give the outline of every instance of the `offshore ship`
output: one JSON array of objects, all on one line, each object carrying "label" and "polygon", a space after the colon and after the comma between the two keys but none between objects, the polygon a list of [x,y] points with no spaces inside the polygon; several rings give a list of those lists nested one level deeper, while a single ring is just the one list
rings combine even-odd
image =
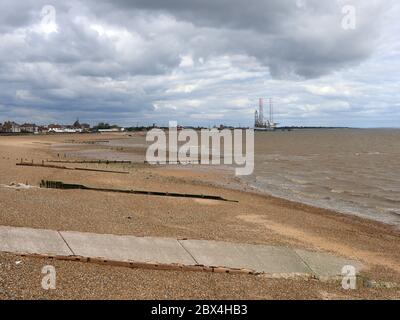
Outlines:
[{"label": "offshore ship", "polygon": [[261,97],[259,100],[259,110],[255,110],[255,119],[254,130],[257,131],[273,131],[276,129],[277,123],[274,122],[273,115],[273,106],[272,99],[270,99],[270,106],[269,119],[265,120],[264,119],[264,111],[263,100]]}]

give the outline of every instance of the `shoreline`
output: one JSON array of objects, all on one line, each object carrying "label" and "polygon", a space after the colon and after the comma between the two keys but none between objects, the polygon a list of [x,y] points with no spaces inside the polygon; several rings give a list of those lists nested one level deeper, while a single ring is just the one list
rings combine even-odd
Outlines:
[{"label": "shoreline", "polygon": [[[278,199],[286,201],[300,205],[308,206],[316,209],[320,209],[330,213],[331,214],[339,214],[353,217],[358,218],[377,223],[392,227],[396,230],[400,230],[400,225],[393,223],[387,222],[377,218],[375,218],[371,215],[367,215],[364,213],[358,213],[354,210],[347,210],[336,208],[329,207],[328,205],[325,206],[322,204],[319,205],[303,199],[293,199],[289,196],[282,196],[274,194],[273,192],[262,188],[254,186],[249,183],[249,187],[254,189],[256,193]],[[394,217],[398,218],[399,214],[393,212],[390,214]]]},{"label": "shoreline", "polygon": [[[353,212],[344,212],[327,207],[320,206],[298,200],[294,200],[289,197],[281,196],[270,193],[269,191],[253,185],[244,178],[233,176],[234,168],[223,165],[218,167],[214,166],[208,166],[196,167],[192,165],[164,165],[156,166],[133,162],[131,164],[145,167],[150,170],[161,170],[167,172],[187,172],[189,176],[204,173],[206,172],[209,180],[203,181],[196,181],[196,183],[206,186],[209,185],[218,188],[242,192],[251,195],[260,196],[270,200],[274,200],[291,207],[298,207],[302,209],[316,210],[324,214],[329,214],[355,218],[360,221],[371,222],[397,230],[396,226],[391,224],[363,216],[357,214]],[[37,141],[30,142],[34,145],[36,144],[48,147],[47,154],[52,158],[56,159],[56,152],[65,151],[65,147],[69,147],[73,144],[75,150],[78,147],[87,152],[86,145],[96,145],[100,150],[104,151],[106,146],[101,144],[97,145],[97,141],[101,142],[125,139],[127,134],[117,134],[87,134],[78,136],[78,138],[85,138],[87,137],[96,138],[100,136],[106,138],[102,139],[93,139],[88,142],[86,139],[78,139],[73,142],[68,141],[57,143],[48,143]],[[70,151],[65,152],[69,160],[102,160],[97,157],[83,156]],[[57,135],[43,135],[39,136],[35,135],[25,136],[18,135],[13,137],[23,138],[30,137],[34,138],[53,137],[62,138],[66,137],[77,136],[72,134],[59,134]],[[222,175],[228,180],[224,182],[219,181]],[[130,137],[139,133],[129,133]],[[57,148],[62,148],[58,150],[53,149],[53,145]],[[110,165],[112,165],[114,160],[110,160]],[[113,145],[110,150],[114,149]],[[129,154],[131,152],[124,152]]]},{"label": "shoreline", "polygon": [[[325,199],[314,200],[309,197],[288,193],[285,194],[278,190],[274,190],[264,185],[257,185],[256,177],[251,177],[232,177],[230,185],[218,184],[218,178],[213,181],[215,186],[225,187],[236,190],[240,190],[245,185],[254,192],[271,196],[280,199],[330,211],[334,213],[349,215],[377,222],[386,224],[400,230],[399,214],[395,212],[379,212],[370,207],[362,207],[352,204],[347,207],[338,199]],[[97,143],[90,142],[91,147],[97,146],[93,149],[81,148],[82,143],[77,142],[80,147],[69,140],[64,146],[58,145],[57,147],[63,150],[70,148],[75,149],[78,147],[79,151],[66,153],[70,156],[87,159],[107,159],[111,161],[118,160],[145,161],[144,155],[145,149],[143,144],[137,143],[134,145],[124,143],[124,139],[128,139],[135,136],[142,137],[145,132],[136,132],[127,134],[117,134],[108,137],[108,144],[101,140]],[[227,172],[235,170],[232,166],[224,165],[214,166],[210,165],[204,166],[178,165],[168,165],[153,166],[160,168],[172,168],[178,170],[190,170],[194,172],[209,171],[214,173],[218,176]],[[235,181],[241,181],[235,189],[234,185]]]},{"label": "shoreline", "polygon": [[[262,188],[254,186],[244,178],[238,177],[233,174],[234,168],[225,165],[217,167],[213,166],[208,166],[196,167],[192,165],[165,165],[155,166],[132,162],[132,164],[149,170],[164,171],[168,173],[176,174],[179,172],[187,173],[188,176],[195,176],[206,172],[208,180],[195,180],[196,184],[246,193],[249,195],[259,196],[291,208],[296,207],[312,211],[317,211],[322,214],[341,216],[344,218],[353,218],[365,223],[375,223],[384,227],[393,228],[395,232],[399,229],[394,225],[370,218],[351,212],[344,212],[326,207],[316,205],[298,200],[294,200],[289,197],[275,195]],[[61,151],[53,149],[53,144],[56,148],[60,148],[64,152],[66,147],[73,145],[75,149],[87,151],[87,145],[95,145],[102,151],[107,150],[105,145],[97,145],[96,141],[102,142],[122,139],[127,138],[125,134],[117,133],[119,134],[91,134],[79,135],[78,138],[92,138],[103,137],[103,139],[93,139],[88,142],[84,139],[71,140],[75,142],[66,141],[58,143],[32,142],[30,143],[49,147],[45,152],[52,158],[56,159],[56,153]],[[65,152],[69,160],[100,160],[99,158],[82,156],[72,151],[72,155]],[[43,137],[54,137],[61,138],[75,136],[71,134],[59,134],[57,135],[45,135],[39,136],[31,135],[30,137],[36,138]],[[130,138],[136,134],[142,135],[141,131],[140,133],[129,133]],[[13,136],[18,138],[22,137],[25,138],[28,136]],[[112,166],[114,160],[110,160],[110,166]],[[221,177],[224,177],[224,182],[221,182]],[[114,149],[113,145],[110,150]],[[124,152],[129,154],[131,152]]]}]

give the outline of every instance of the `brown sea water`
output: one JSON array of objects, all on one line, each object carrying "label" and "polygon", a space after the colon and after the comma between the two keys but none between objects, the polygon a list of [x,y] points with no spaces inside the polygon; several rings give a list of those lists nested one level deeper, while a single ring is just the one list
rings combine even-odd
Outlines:
[{"label": "brown sea water", "polygon": [[303,130],[267,132],[257,132],[255,139],[255,169],[253,175],[245,178],[248,183],[262,191],[280,197],[342,212],[349,213],[387,223],[400,227],[400,130],[392,129],[347,129],[321,130]]}]

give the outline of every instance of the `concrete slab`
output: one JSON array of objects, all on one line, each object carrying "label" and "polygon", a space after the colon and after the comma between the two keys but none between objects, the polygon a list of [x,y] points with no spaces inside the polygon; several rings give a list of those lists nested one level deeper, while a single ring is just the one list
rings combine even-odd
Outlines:
[{"label": "concrete slab", "polygon": [[181,243],[190,253],[198,263],[206,266],[235,268],[252,270],[256,272],[271,274],[311,274],[311,270],[307,266],[293,250],[286,248],[258,245],[231,243],[215,241],[189,240],[182,240]]},{"label": "concrete slab", "polygon": [[176,239],[162,238],[137,237],[131,236],[121,236],[106,234],[100,234],[73,232],[60,232],[74,253],[75,255],[93,258],[100,258],[111,261],[144,263],[167,264],[196,265],[196,263]]},{"label": "concrete slab", "polygon": [[279,247],[214,241],[194,240],[179,240],[168,238],[123,236],[75,232],[68,231],[60,232],[50,230],[0,226],[0,251],[21,254],[33,254],[59,256],[80,256],[85,258],[100,259],[109,261],[190,266],[201,265],[208,267],[243,269],[269,274],[279,277],[298,275],[313,275],[321,279],[330,279],[342,276],[342,268],[347,265],[355,266],[356,272],[360,272],[364,266],[358,261],[338,257],[325,253]]},{"label": "concrete slab", "polygon": [[17,253],[22,254],[33,254],[50,255],[69,256],[73,254],[65,243],[60,235],[57,231],[40,229],[22,228],[9,227],[5,226],[0,226],[0,251]]},{"label": "concrete slab", "polygon": [[354,260],[338,257],[324,253],[319,252],[315,252],[298,249],[294,250],[303,260],[305,262],[318,278],[331,278],[337,276],[342,276],[342,268],[345,266],[350,265],[355,267],[357,274],[364,266],[359,262]]}]

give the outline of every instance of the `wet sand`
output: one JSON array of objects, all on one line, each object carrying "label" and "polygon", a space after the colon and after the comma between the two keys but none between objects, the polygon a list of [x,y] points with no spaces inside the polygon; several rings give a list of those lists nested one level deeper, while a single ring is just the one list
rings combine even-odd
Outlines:
[{"label": "wet sand", "polygon": [[[16,167],[15,163],[21,158],[39,163],[44,159],[60,159],[53,147],[67,141],[81,142],[122,138],[114,135],[56,135],[48,136],[0,137],[0,185],[7,185],[13,182],[26,183],[37,187],[42,179],[84,184],[97,187],[209,194],[240,201],[235,203],[191,199],[155,197],[76,190],[67,191],[33,188],[24,191],[0,186],[0,225],[105,233],[231,241],[258,244],[280,245],[328,252],[362,261],[368,268],[363,275],[374,280],[400,282],[400,233],[391,226],[365,219],[296,203],[258,193],[234,177],[230,171],[198,170],[188,167],[183,169],[172,167],[151,167],[141,163],[129,165],[81,164],[82,167],[101,169],[122,169],[131,173],[127,175],[80,171],[71,171],[46,168]],[[63,286],[50,295],[55,298],[201,298],[357,298],[400,298],[399,289],[362,289],[350,292],[340,289],[340,284],[328,284],[316,282],[262,279],[258,277],[225,275],[208,275],[192,272],[179,274],[175,272],[139,270],[57,261],[64,279]],[[13,261],[22,260],[17,256],[0,254],[0,264],[9,271],[0,273],[0,298],[14,297],[29,298],[46,296],[32,274],[45,260],[24,258],[24,267],[14,266]],[[151,284],[140,293],[128,291],[126,281],[134,288],[145,279]],[[78,151],[99,148],[99,144],[75,143],[71,148]],[[10,288],[13,283],[26,283],[27,289]],[[77,279],[93,280],[90,286],[79,285]],[[170,287],[170,296],[165,292]],[[160,286],[165,290],[156,290]],[[19,273],[20,268],[26,271]]]}]

